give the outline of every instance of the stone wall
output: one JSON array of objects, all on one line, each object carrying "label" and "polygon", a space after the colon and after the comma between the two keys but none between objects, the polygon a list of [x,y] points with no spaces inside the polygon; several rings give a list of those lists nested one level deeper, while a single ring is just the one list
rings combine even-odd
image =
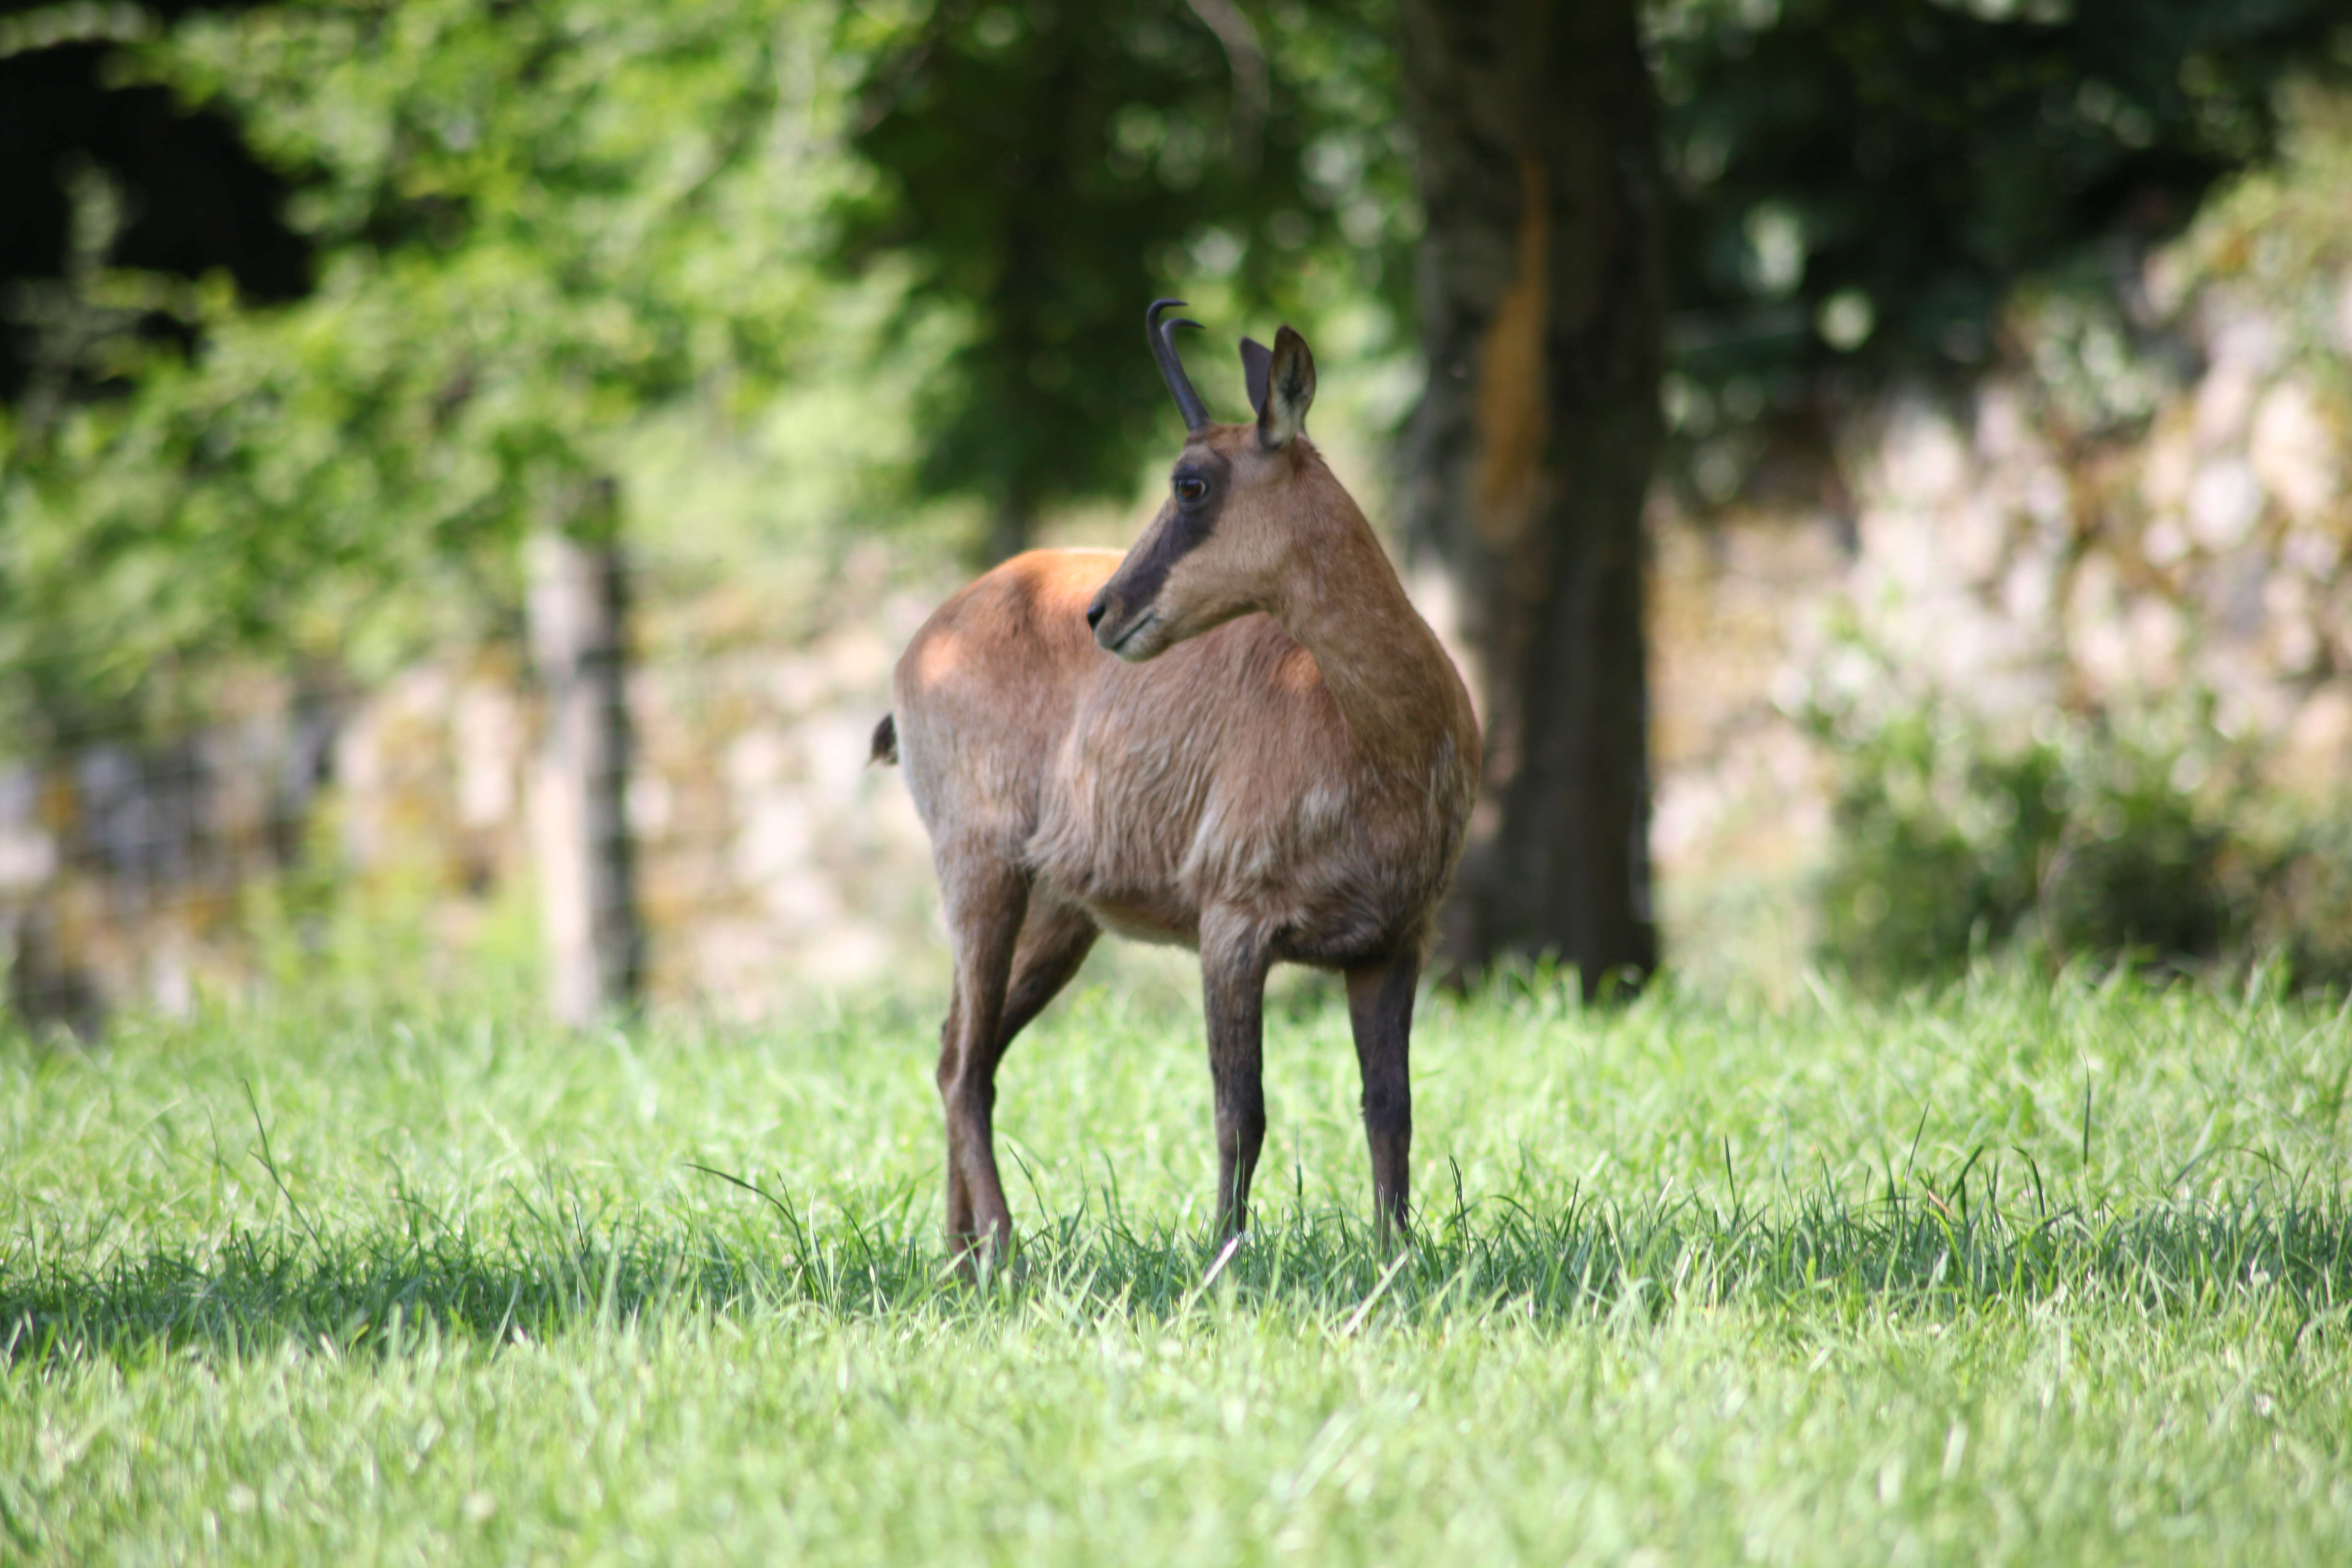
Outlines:
[{"label": "stone wall", "polygon": [[[163,746],[105,742],[0,770],[0,945],[17,1011],[86,1034],[126,1003],[184,1009],[205,987],[236,990],[263,973],[252,921],[257,893],[289,879],[331,882],[362,918],[385,921],[457,963],[531,896],[524,780],[540,716],[522,671],[509,660],[478,657],[426,662],[366,692],[313,704],[301,718],[281,688],[247,693],[247,714]],[[652,649],[627,686],[638,754],[628,789],[656,1000],[751,1015],[814,986],[855,987],[930,941],[932,898],[928,844],[896,771],[866,766],[872,726],[888,708],[888,670],[933,595],[877,594],[831,628],[793,640],[729,637],[715,650]],[[709,606],[672,601],[655,611],[666,632]]]},{"label": "stone wall", "polygon": [[[627,793],[655,1000],[751,1016],[816,986],[854,987],[872,981],[930,940],[932,897],[928,843],[896,770],[868,766],[871,731],[889,706],[888,676],[898,652],[931,606],[929,593],[884,595],[803,641],[734,638],[690,655],[656,647],[631,674],[627,691],[638,753]],[[341,848],[349,866],[422,868],[439,888],[482,901],[529,879],[523,782],[537,721],[532,701],[515,672],[425,668],[397,679],[349,714],[336,750]],[[691,603],[656,610],[671,628],[696,616]]]},{"label": "stone wall", "polygon": [[[2110,346],[2105,374],[2127,390],[2104,410],[2072,391],[2093,335],[2026,317],[2012,363],[1958,396],[1907,393],[1846,424],[1811,503],[1728,507],[1698,516],[1662,502],[1654,518],[1658,801],[1655,851],[1670,905],[1713,941],[1752,910],[1725,889],[1779,886],[1769,903],[1784,910],[1826,847],[1829,759],[1799,720],[1809,704],[1904,701],[1928,691],[2000,726],[2030,725],[2040,711],[2124,715],[2209,698],[2214,727],[2263,757],[2267,781],[2323,805],[2346,802],[2352,777],[2352,507],[2346,499],[2352,439],[2340,373],[2352,350],[2352,282],[2347,283],[2334,343],[2293,341],[2262,308],[2210,288],[2128,352]],[[1792,928],[1773,961],[1795,963],[1804,933]]]}]

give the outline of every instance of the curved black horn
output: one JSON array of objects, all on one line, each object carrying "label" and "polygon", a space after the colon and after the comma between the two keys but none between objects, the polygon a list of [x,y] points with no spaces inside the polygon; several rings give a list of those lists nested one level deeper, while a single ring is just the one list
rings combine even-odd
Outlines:
[{"label": "curved black horn", "polygon": [[1147,310],[1147,336],[1154,357],[1190,433],[1199,431],[1211,422],[1203,404],[1191,384],[1171,340],[1176,327],[1200,327],[1200,323],[1183,318],[1163,323],[1160,320],[1162,310],[1183,308],[1183,300],[1163,299],[1153,301]]}]

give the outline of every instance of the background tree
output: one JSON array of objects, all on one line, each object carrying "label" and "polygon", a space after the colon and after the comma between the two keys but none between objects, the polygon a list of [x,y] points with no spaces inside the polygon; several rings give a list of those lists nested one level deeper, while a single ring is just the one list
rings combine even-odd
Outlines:
[{"label": "background tree", "polygon": [[1768,446],[1819,447],[1821,424],[1895,376],[1958,384],[1997,354],[1997,316],[2014,289],[2032,279],[2132,308],[2139,257],[2183,226],[2214,181],[2273,153],[2279,131],[2279,83],[2296,73],[2340,73],[2352,60],[2352,25],[2326,0],[2030,0],[2009,6],[1793,0],[1766,6],[1677,0],[1649,7],[1650,52],[1662,104],[1661,148],[1667,168],[1674,472],[1698,500],[1719,500],[1740,486]]},{"label": "background tree", "polygon": [[[1359,204],[1382,110],[1381,37],[1367,9],[1346,5],[1258,22],[1232,0],[1116,0],[1084,6],[1034,0],[979,6],[944,0],[900,26],[879,28],[853,12],[845,34],[868,58],[851,144],[884,176],[878,188],[845,206],[841,255],[852,264],[883,252],[914,259],[917,298],[947,305],[963,323],[961,340],[927,382],[919,419],[926,447],[919,479],[928,490],[982,499],[991,518],[983,553],[997,559],[1024,547],[1042,508],[1079,499],[1129,496],[1141,462],[1168,438],[1165,400],[1141,353],[1140,309],[1150,299],[1175,292],[1202,312],[1276,307],[1297,310],[1313,296],[1297,273],[1310,251],[1353,281],[1381,279],[1381,236],[1395,214]],[[1344,233],[1368,244],[1358,266],[1332,256],[1328,242]]]},{"label": "background tree", "polygon": [[1663,357],[1663,213],[1653,99],[1633,0],[1531,0],[1480,7],[1408,0],[1402,10],[1407,103],[1419,140],[1420,187],[1429,226],[1423,245],[1422,335],[1432,370],[1415,435],[1414,532],[1445,561],[1465,589],[1465,629],[1479,659],[1486,736],[1485,798],[1461,877],[1450,946],[1474,962],[1504,951],[1554,951],[1581,966],[1590,988],[1620,968],[1646,973],[1658,955],[1647,865],[1646,691],[1641,530],[1643,502],[1659,443],[1658,386]]},{"label": "background tree", "polygon": [[[511,635],[521,611],[519,539],[611,473],[616,445],[656,411],[692,399],[722,421],[758,406],[806,353],[831,302],[803,241],[841,173],[809,137],[830,85],[820,17],[781,0],[715,5],[604,3],[487,9],[449,0],[357,1],[194,18],[122,58],[131,73],[236,127],[246,148],[292,191],[286,217],[316,259],[314,286],[291,304],[242,293],[219,276],[190,286],[110,263],[85,269],[85,305],[166,314],[178,332],[118,334],[83,379],[128,395],[75,398],[44,428],[12,420],[1,484],[1,671],[12,698],[52,689],[85,707],[171,685],[160,677],[236,654],[383,664],[392,649],[451,633]],[[626,526],[639,501],[624,489],[615,507],[581,510],[582,527]]]},{"label": "background tree", "polygon": [[559,1011],[574,1018],[628,997],[641,968],[622,798],[628,766],[619,541],[639,502],[613,482],[618,447],[659,409],[692,399],[725,420],[729,399],[776,383],[817,317],[815,268],[792,247],[830,192],[802,123],[825,91],[820,17],[790,4],[482,7],[443,0],[359,1],[191,19],[129,58],[185,104],[215,107],[294,194],[287,216],[318,260],[315,288],[275,307],[212,280],[188,287],[101,264],[120,191],[90,177],[62,319],[175,323],[176,332],[82,333],[77,379],[90,392],[15,426],[0,488],[6,551],[0,558],[0,671],[25,717],[110,715],[117,728],[238,655],[338,669],[366,662],[368,641],[404,647],[454,634],[513,641],[525,610],[519,542],[536,529],[531,644],[551,714],[534,785],[535,819],[572,825],[541,843]]},{"label": "background tree", "polygon": [[2285,73],[2352,59],[2337,8],[2311,0],[1973,6],[1825,0],[1466,5],[1404,0],[1402,49],[1425,216],[1420,311],[1431,377],[1414,436],[1409,504],[1414,541],[1435,551],[1460,583],[1489,727],[1488,777],[1449,939],[1457,960],[1549,952],[1579,965],[1588,984],[1657,962],[1646,850],[1649,806],[1640,512],[1656,458],[1701,501],[1737,493],[1766,451],[1825,452],[1825,423],[1892,377],[1961,378],[1989,359],[2000,304],[2028,279],[2127,292],[2145,247],[2176,230],[2216,176],[2267,153],[2275,140],[2274,88]]}]

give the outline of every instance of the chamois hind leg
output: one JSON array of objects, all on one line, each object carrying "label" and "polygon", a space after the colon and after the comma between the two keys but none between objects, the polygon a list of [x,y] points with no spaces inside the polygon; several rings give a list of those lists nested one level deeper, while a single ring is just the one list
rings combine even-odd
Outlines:
[{"label": "chamois hind leg", "polygon": [[1089,916],[1076,906],[1033,898],[1021,931],[997,1037],[997,1062],[1013,1041],[1075,976],[1100,933]]},{"label": "chamois hind leg", "polygon": [[990,1142],[994,1045],[1003,1008],[1013,957],[1027,905],[1028,879],[1017,868],[979,850],[938,855],[945,914],[954,952],[951,1003],[942,1031],[937,1079],[942,1101],[946,1136],[948,1245],[959,1258],[986,1237],[992,1221],[1003,1211]]},{"label": "chamois hind leg", "polygon": [[993,1076],[1009,1043],[1074,975],[1096,938],[1097,930],[1082,911],[1046,900],[1030,901],[1026,877],[1009,869],[993,869],[962,880],[950,908],[957,951],[955,993],[942,1042],[938,1078],[948,1131],[947,1227],[950,1250],[969,1268],[976,1248],[1002,1258],[1011,1247],[1011,1222],[992,1148]]},{"label": "chamois hind leg", "polygon": [[[1002,1258],[1010,1244],[1011,1224],[996,1172],[992,1146],[993,1077],[1013,1040],[1045,1008],[1076,973],[1100,932],[1089,917],[1075,907],[1032,897],[1017,945],[992,1051],[972,1064],[969,1075],[982,1110],[983,1128],[975,1145],[967,1145],[965,1166],[971,1168],[972,1148],[985,1161],[991,1190],[995,1193],[994,1223],[989,1221],[990,1209],[980,1207],[978,1237]],[[962,1235],[974,1235],[972,1213],[966,1213]]]},{"label": "chamois hind leg", "polygon": [[951,1255],[961,1257],[971,1244],[974,1236],[970,1190],[959,1155],[954,1097],[961,1055],[962,1001],[961,985],[952,982],[950,1009],[940,1029],[940,1051],[935,1076],[946,1119],[945,1232]]},{"label": "chamois hind leg", "polygon": [[1378,1227],[1383,1248],[1407,1233],[1412,1116],[1408,1044],[1420,963],[1418,953],[1411,950],[1386,962],[1348,970],[1345,980],[1362,1083],[1361,1108],[1370,1158]]}]

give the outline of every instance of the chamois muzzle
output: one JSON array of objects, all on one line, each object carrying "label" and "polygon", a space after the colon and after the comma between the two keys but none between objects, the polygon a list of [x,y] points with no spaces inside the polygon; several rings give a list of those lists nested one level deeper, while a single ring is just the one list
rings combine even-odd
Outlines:
[{"label": "chamois muzzle", "polygon": [[1087,607],[1087,619],[1097,646],[1125,660],[1136,662],[1161,652],[1166,643],[1156,632],[1161,617],[1150,604],[1136,605],[1126,602],[1125,595],[1116,593],[1117,578],[1098,591]]},{"label": "chamois muzzle", "polygon": [[1192,386],[1172,342],[1172,333],[1177,327],[1200,327],[1201,323],[1183,318],[1161,323],[1160,317],[1165,310],[1183,308],[1184,301],[1162,298],[1152,302],[1147,310],[1147,338],[1154,357],[1190,433],[1199,431],[1211,423],[1203,403]]}]

